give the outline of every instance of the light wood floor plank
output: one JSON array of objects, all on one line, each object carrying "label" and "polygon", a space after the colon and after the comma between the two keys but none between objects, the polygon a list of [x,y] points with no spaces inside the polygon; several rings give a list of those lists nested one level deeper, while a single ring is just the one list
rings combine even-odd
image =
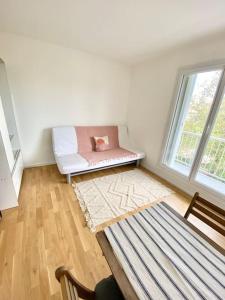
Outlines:
[{"label": "light wood floor plank", "polygon": [[[27,300],[41,300],[45,299],[56,300],[61,299],[60,287],[54,276],[55,269],[61,265],[67,265],[78,279],[90,288],[94,288],[97,282],[111,273],[103,256],[94,234],[90,232],[85,223],[84,218],[71,186],[66,183],[65,177],[60,175],[55,165],[26,169],[24,172],[18,208],[9,209],[3,212],[3,218],[0,223],[0,300]],[[176,193],[163,200],[184,216],[184,214],[191,199],[175,188]],[[132,169],[131,165],[87,174],[73,178],[77,182]],[[225,241],[222,237],[193,219],[192,221],[221,245],[225,247]],[[161,181],[171,187],[165,181]],[[103,228],[100,225],[99,230]]]}]

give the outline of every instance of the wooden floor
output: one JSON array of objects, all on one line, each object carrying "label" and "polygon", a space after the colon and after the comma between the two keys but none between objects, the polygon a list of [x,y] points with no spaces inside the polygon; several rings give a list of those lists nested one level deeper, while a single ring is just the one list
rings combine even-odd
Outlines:
[{"label": "wooden floor", "polygon": [[[26,169],[24,172],[18,208],[11,209],[3,212],[3,218],[0,222],[0,300],[18,300],[61,299],[60,287],[54,276],[55,269],[60,265],[64,265],[68,266],[79,280],[92,289],[98,281],[110,274],[109,268],[102,254],[95,237],[95,234],[91,233],[87,227],[71,186],[66,183],[65,178],[58,173],[56,165],[43,167]],[[183,215],[187,207],[190,200],[176,190],[176,193],[164,199],[168,203],[180,213]],[[121,167],[80,176],[76,178],[77,181],[86,180],[95,177],[125,171],[133,167]],[[207,229],[203,227],[206,232],[211,234],[212,238],[225,247],[225,243],[223,239]]]}]

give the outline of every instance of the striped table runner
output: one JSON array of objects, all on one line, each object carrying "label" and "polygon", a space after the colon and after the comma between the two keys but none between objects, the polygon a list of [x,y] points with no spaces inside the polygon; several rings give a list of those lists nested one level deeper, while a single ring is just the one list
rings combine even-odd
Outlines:
[{"label": "striped table runner", "polygon": [[221,299],[225,299],[225,257],[181,220],[175,215],[162,203],[138,213],[124,220],[112,225],[104,230],[107,237],[119,262],[122,266],[139,299]]}]

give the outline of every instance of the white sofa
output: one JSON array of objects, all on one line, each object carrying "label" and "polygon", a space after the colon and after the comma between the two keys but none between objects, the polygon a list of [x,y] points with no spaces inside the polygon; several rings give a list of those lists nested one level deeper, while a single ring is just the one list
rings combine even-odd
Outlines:
[{"label": "white sofa", "polygon": [[136,153],[135,159],[126,157],[118,159],[113,159],[109,161],[102,161],[95,165],[89,165],[88,161],[78,153],[78,146],[75,128],[72,126],[65,126],[61,127],[54,127],[52,130],[52,134],[53,150],[56,162],[60,173],[67,175],[67,182],[71,184],[71,176],[80,174],[96,170],[104,169],[121,165],[132,163],[136,161],[137,165],[139,165],[140,160],[144,158],[145,154],[141,151],[137,150],[133,147],[131,143],[128,135],[128,131],[126,126],[118,126],[118,135],[120,148],[121,147],[132,152]]}]

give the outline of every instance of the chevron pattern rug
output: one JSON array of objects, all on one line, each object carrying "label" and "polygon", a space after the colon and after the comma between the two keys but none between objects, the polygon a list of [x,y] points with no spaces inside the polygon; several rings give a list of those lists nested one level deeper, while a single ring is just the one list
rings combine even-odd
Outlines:
[{"label": "chevron pattern rug", "polygon": [[95,231],[97,226],[107,222],[143,207],[144,208],[148,205],[160,199],[173,193],[173,191],[155,179],[140,170],[136,169],[129,171],[93,179],[75,184],[74,189],[76,195],[87,222],[88,227],[93,231]]}]

